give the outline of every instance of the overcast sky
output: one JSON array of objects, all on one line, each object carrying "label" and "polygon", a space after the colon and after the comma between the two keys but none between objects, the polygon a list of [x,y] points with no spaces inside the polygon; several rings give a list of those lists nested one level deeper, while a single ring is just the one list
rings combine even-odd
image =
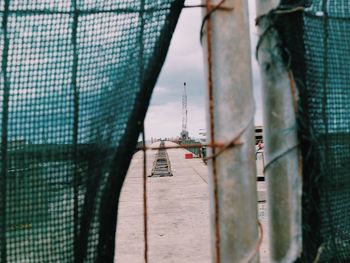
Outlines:
[{"label": "overcast sky", "polygon": [[[190,137],[198,137],[199,129],[206,129],[205,114],[205,93],[206,91],[204,73],[204,65],[203,54],[199,39],[201,22],[202,16],[200,8],[188,8],[183,10],[174,34],[165,63],[153,93],[150,106],[145,120],[146,135],[147,139],[156,138],[174,137],[179,136],[182,128],[182,103],[183,83],[187,82],[188,110],[188,128]],[[255,59],[254,48],[256,41],[256,32],[254,26],[255,11],[253,2],[256,0],[248,0],[250,4],[251,36],[252,40],[253,83],[257,105],[256,124],[261,124],[261,112],[260,93],[258,69]],[[200,1],[186,0],[187,5],[200,3]]]}]

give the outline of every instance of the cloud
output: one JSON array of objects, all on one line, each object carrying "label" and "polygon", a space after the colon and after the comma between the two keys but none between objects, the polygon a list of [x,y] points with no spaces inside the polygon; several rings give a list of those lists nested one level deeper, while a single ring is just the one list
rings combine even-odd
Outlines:
[{"label": "cloud", "polygon": [[[201,22],[201,10],[196,8],[194,9],[184,9],[179,19],[179,21],[171,43],[168,55],[156,87],[154,96],[152,98],[152,104],[161,105],[169,101],[176,101],[181,100],[181,98],[183,87],[183,82],[187,83],[187,89],[189,100],[198,106],[204,107],[204,103],[203,92],[205,87],[204,78],[203,54],[199,39],[199,34]],[[158,87],[166,88],[170,91],[168,94],[161,96],[157,95]],[[196,2],[192,1],[192,5]]]},{"label": "cloud", "polygon": [[[204,68],[203,51],[199,39],[200,29],[202,18],[202,10],[198,8],[183,9],[169,49],[168,55],[153,93],[150,107],[146,119],[146,135],[148,139],[151,137],[168,137],[177,136],[181,133],[182,117],[182,106],[181,102],[183,86],[183,82],[187,82],[188,104],[188,128],[191,136],[197,137],[199,129],[206,128],[205,117],[205,96],[206,92]],[[250,19],[252,64],[254,97],[256,102],[256,125],[262,125],[262,109],[260,79],[259,67],[255,59],[255,47],[258,37],[254,24],[255,14],[255,0],[249,0],[250,12]],[[201,4],[201,1],[191,1],[187,0],[186,5]]]},{"label": "cloud", "polygon": [[[168,102],[163,105],[151,105],[149,108],[146,119],[145,126],[146,134],[147,138],[156,137],[156,138],[175,137],[179,136],[182,129],[182,113],[181,102]],[[198,137],[199,130],[205,128],[205,115],[204,108],[194,105],[188,105],[188,130],[191,137]]]}]

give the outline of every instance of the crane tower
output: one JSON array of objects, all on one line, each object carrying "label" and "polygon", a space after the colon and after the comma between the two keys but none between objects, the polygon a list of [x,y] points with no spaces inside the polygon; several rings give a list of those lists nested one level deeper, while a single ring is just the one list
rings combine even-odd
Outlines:
[{"label": "crane tower", "polygon": [[187,95],[186,86],[186,82],[184,82],[184,85],[182,99],[182,124],[181,139],[184,140],[188,139],[189,137],[188,131],[187,128]]}]

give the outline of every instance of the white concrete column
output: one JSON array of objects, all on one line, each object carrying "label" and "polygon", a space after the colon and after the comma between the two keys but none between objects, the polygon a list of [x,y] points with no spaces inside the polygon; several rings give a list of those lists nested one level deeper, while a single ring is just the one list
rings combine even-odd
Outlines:
[{"label": "white concrete column", "polygon": [[[209,161],[210,183],[210,203],[212,238],[212,250],[213,262],[219,263],[246,262],[258,262],[257,244],[259,239],[257,215],[257,206],[254,125],[254,101],[252,87],[250,42],[249,29],[248,0],[225,0],[220,8],[213,12],[204,24],[202,39],[207,76],[208,98],[208,142],[214,142],[227,143],[238,136],[240,145],[230,148],[217,157]],[[203,12],[204,18],[209,10],[221,1],[208,0],[202,2],[208,6]],[[216,153],[220,149],[216,148],[209,150],[208,156]]]},{"label": "white concrete column", "polygon": [[[258,27],[260,35],[263,36],[258,52],[258,58],[261,70],[263,93],[263,105],[265,160],[265,177],[267,181],[267,195],[269,226],[270,245],[271,251],[271,262],[294,262],[301,253],[302,240],[301,217],[301,163],[299,159],[296,117],[295,114],[297,106],[296,95],[296,85],[293,78],[292,72],[287,69],[282,57],[281,45],[277,31],[272,26],[271,21],[267,16],[263,16],[258,21]],[[256,0],[257,15],[264,15],[277,6],[279,1],[275,0]]]}]

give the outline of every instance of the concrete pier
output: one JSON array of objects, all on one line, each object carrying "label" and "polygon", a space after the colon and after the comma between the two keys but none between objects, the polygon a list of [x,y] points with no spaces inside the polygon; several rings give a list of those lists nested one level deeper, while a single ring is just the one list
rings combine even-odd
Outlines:
[{"label": "concrete pier", "polygon": [[[183,149],[168,149],[167,151],[171,164],[173,177],[147,177],[148,195],[148,220],[149,242],[149,262],[156,263],[184,262],[189,263],[207,263],[211,262],[209,210],[208,175],[207,167],[200,158],[185,159],[184,155],[189,152]],[[119,206],[116,247],[116,263],[143,263],[144,242],[143,237],[143,198],[142,194],[143,154],[140,150],[134,156],[125,181],[121,195]],[[153,162],[157,151],[147,151],[147,175],[151,174]],[[259,202],[259,215],[266,232],[266,203]],[[268,248],[265,239],[259,253],[261,262],[268,262],[267,254]],[[264,199],[264,182],[258,183],[259,198]],[[166,142],[166,146],[173,144],[170,142]]]}]

